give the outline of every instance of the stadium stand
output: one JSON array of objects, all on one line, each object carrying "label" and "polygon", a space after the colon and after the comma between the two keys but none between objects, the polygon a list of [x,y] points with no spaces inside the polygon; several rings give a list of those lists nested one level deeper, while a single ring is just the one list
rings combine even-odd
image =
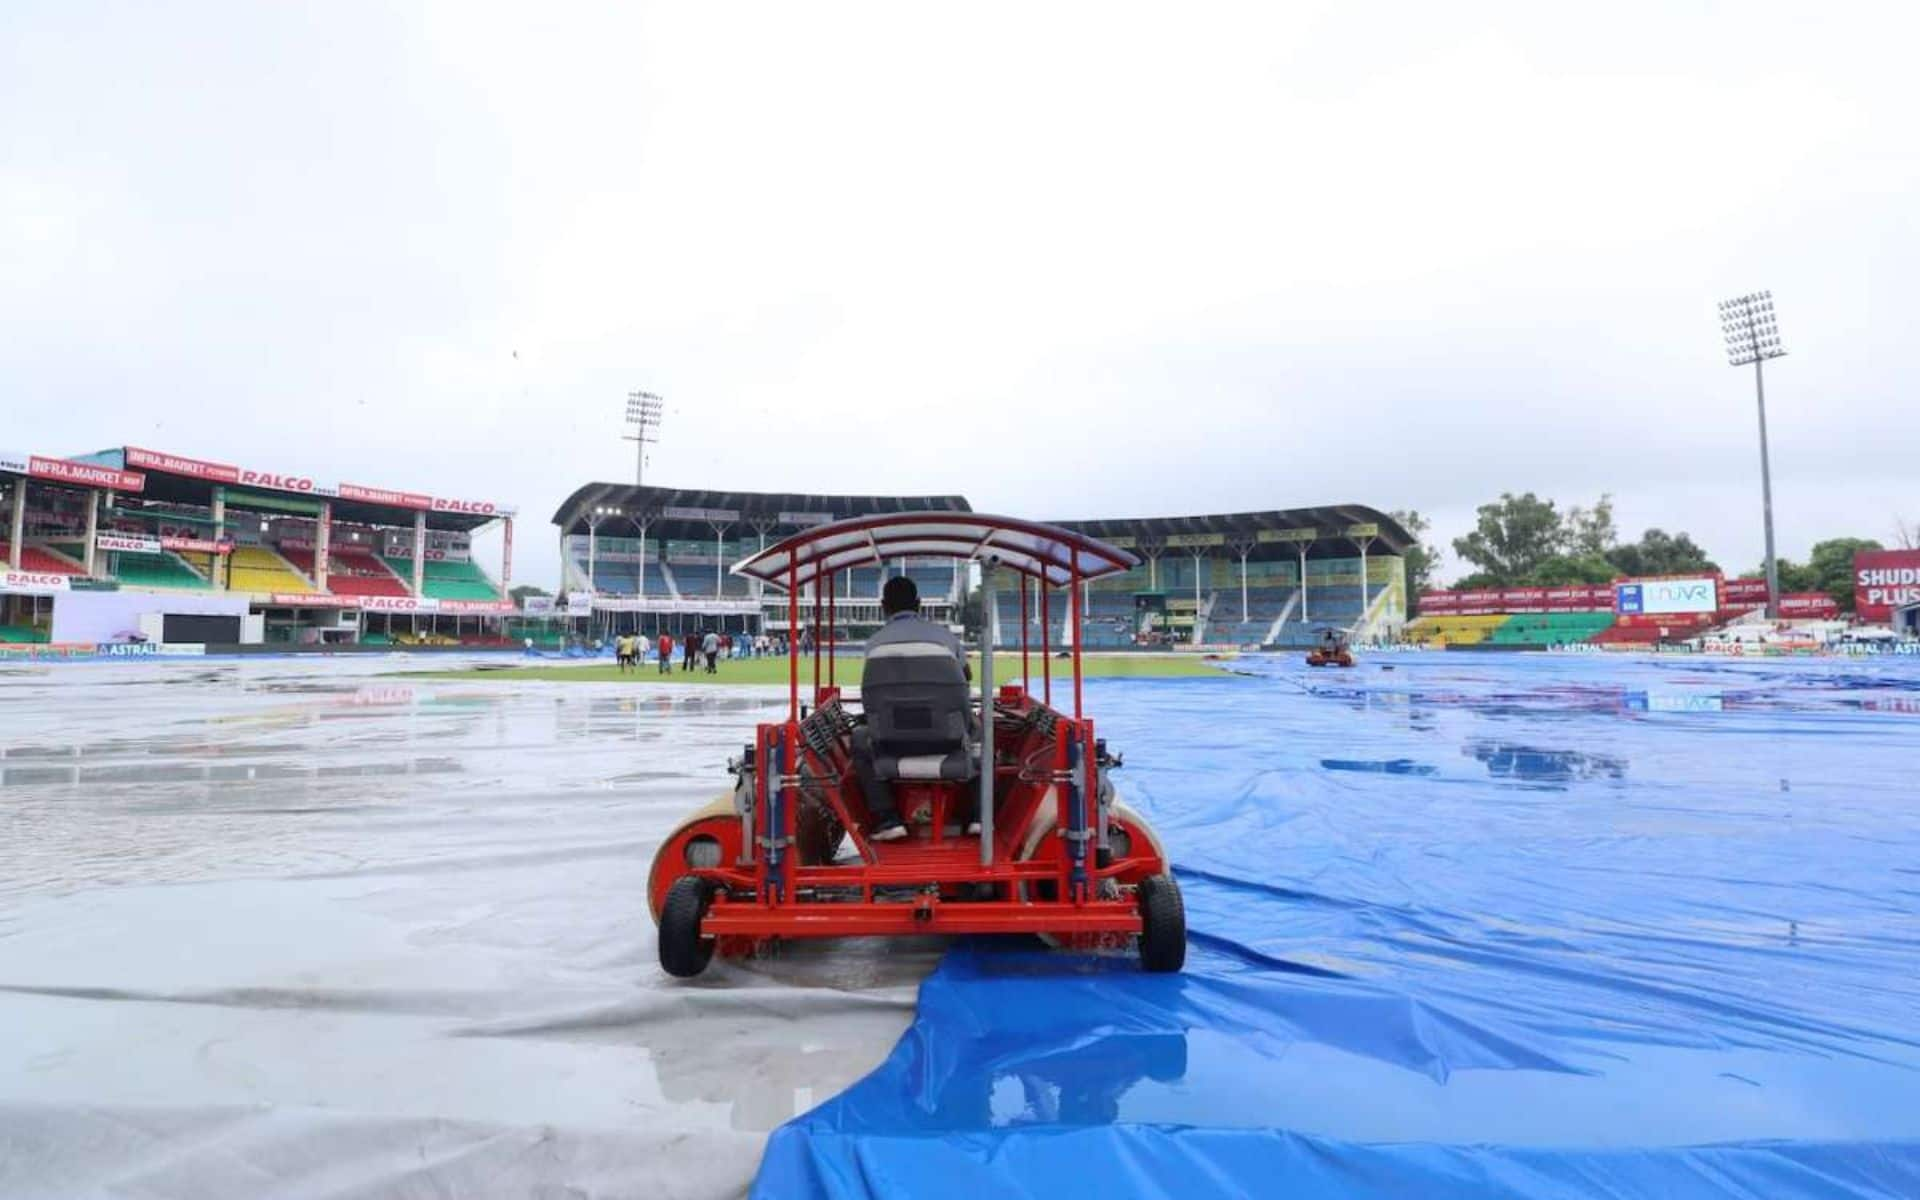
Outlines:
[{"label": "stadium stand", "polygon": [[180,589],[205,589],[211,586],[210,581],[176,556],[168,552],[144,553],[122,551],[115,555],[115,575],[123,585]]},{"label": "stadium stand", "polygon": [[229,589],[236,591],[263,593],[314,593],[317,589],[272,550],[262,547],[242,545],[234,548],[229,565]]},{"label": "stadium stand", "polygon": [[382,559],[364,546],[335,547],[329,558],[328,590],[338,595],[403,597],[412,595],[409,585],[392,572]]},{"label": "stadium stand", "polygon": [[[21,547],[21,569],[27,572],[76,576],[86,575],[86,571],[82,563],[48,548],[27,544]],[[8,543],[0,542],[0,562],[11,562],[11,548]]]},{"label": "stadium stand", "polygon": [[[423,576],[423,595],[435,599],[462,600],[496,600],[501,598],[500,592],[481,568],[471,562],[427,560]],[[412,562],[408,559],[385,557],[384,562],[399,578],[412,579]]]},{"label": "stadium stand", "polygon": [[1506,614],[1422,616],[1409,623],[1405,631],[1407,639],[1438,647],[1453,645],[1478,645],[1488,640],[1509,618]]},{"label": "stadium stand", "polygon": [[[639,564],[622,562],[595,562],[593,576],[594,591],[615,595],[637,594],[640,575]],[[582,563],[582,576],[586,572]]]},{"label": "stadium stand", "polygon": [[1514,615],[1494,629],[1485,640],[1489,645],[1546,646],[1586,642],[1613,625],[1614,617],[1609,613],[1534,613]]},{"label": "stadium stand", "polygon": [[45,643],[50,639],[47,630],[32,625],[0,625],[0,643]]}]

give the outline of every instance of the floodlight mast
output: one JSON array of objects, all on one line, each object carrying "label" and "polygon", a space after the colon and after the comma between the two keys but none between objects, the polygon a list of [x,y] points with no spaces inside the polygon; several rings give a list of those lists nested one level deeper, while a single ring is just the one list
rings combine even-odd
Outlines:
[{"label": "floodlight mast", "polygon": [[1754,367],[1761,456],[1765,545],[1765,569],[1768,595],[1766,613],[1769,620],[1778,619],[1780,598],[1771,495],[1770,463],[1764,390],[1763,364],[1767,359],[1781,357],[1787,353],[1780,338],[1770,291],[1762,290],[1722,301],[1719,308],[1729,365],[1738,367],[1750,364]]},{"label": "floodlight mast", "polygon": [[626,423],[635,429],[634,433],[623,435],[623,440],[636,442],[636,487],[642,486],[646,445],[658,442],[658,431],[663,415],[663,399],[656,394],[644,391],[628,392],[626,399]]}]

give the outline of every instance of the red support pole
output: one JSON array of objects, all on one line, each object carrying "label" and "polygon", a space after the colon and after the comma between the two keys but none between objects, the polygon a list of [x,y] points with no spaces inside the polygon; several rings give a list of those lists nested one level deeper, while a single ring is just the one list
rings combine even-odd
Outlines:
[{"label": "red support pole", "polygon": [[798,721],[799,644],[798,639],[798,623],[799,609],[796,565],[794,558],[790,556],[788,575],[789,613],[790,721]]},{"label": "red support pole", "polygon": [[1074,636],[1073,640],[1072,657],[1074,702],[1074,715],[1077,722],[1082,716],[1082,655],[1083,629],[1080,574],[1077,549],[1073,553],[1070,577],[1071,582],[1070,609]]},{"label": "red support pole", "polygon": [[1050,593],[1049,582],[1043,569],[1038,581],[1040,592],[1040,607],[1042,630],[1042,649],[1043,704],[1051,705],[1050,602]]},{"label": "red support pole", "polygon": [[820,642],[820,636],[822,628],[821,609],[820,577],[816,575],[813,586],[813,618],[811,628],[815,643],[813,657],[813,676],[814,704],[818,704],[821,685],[821,664],[822,648]]},{"label": "red support pole", "polygon": [[1023,691],[1030,696],[1029,642],[1028,633],[1028,579],[1023,573],[1020,577],[1020,626]]},{"label": "red support pole", "polygon": [[836,661],[836,613],[838,596],[837,591],[837,571],[828,574],[829,600],[827,611],[828,657],[828,682],[830,686],[837,686]]}]

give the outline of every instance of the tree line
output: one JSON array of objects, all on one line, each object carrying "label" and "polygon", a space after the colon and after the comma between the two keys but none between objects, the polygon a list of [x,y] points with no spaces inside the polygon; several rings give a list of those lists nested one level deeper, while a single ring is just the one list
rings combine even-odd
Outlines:
[{"label": "tree line", "polygon": [[[1597,585],[1621,578],[1702,573],[1725,573],[1687,533],[1648,528],[1634,541],[1622,541],[1615,524],[1611,496],[1604,494],[1590,506],[1561,507],[1530,492],[1508,493],[1477,508],[1475,528],[1451,542],[1455,555],[1477,569],[1453,580],[1449,586],[1460,589]],[[1781,557],[1778,564],[1781,593],[1826,592],[1847,612],[1853,611],[1853,556],[1856,551],[1883,549],[1878,540],[1839,536],[1815,543],[1805,564]],[[1439,551],[1427,538],[1431,523],[1415,510],[1402,510],[1393,515],[1416,538],[1404,561],[1413,605],[1420,593],[1434,586]],[[1764,576],[1763,564],[1741,574],[1751,577]]]}]

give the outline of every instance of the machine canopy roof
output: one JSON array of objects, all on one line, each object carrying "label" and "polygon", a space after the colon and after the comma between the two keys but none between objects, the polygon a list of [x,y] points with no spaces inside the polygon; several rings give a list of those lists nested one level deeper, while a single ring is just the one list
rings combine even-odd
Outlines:
[{"label": "machine canopy roof", "polygon": [[826,573],[907,556],[976,559],[1045,580],[1050,587],[1070,584],[1076,567],[1083,582],[1126,571],[1140,562],[1133,554],[1089,536],[1052,525],[986,514],[949,511],[900,513],[852,518],[802,531],[735,564],[731,571],[785,589],[790,566],[797,586],[806,586]]}]

